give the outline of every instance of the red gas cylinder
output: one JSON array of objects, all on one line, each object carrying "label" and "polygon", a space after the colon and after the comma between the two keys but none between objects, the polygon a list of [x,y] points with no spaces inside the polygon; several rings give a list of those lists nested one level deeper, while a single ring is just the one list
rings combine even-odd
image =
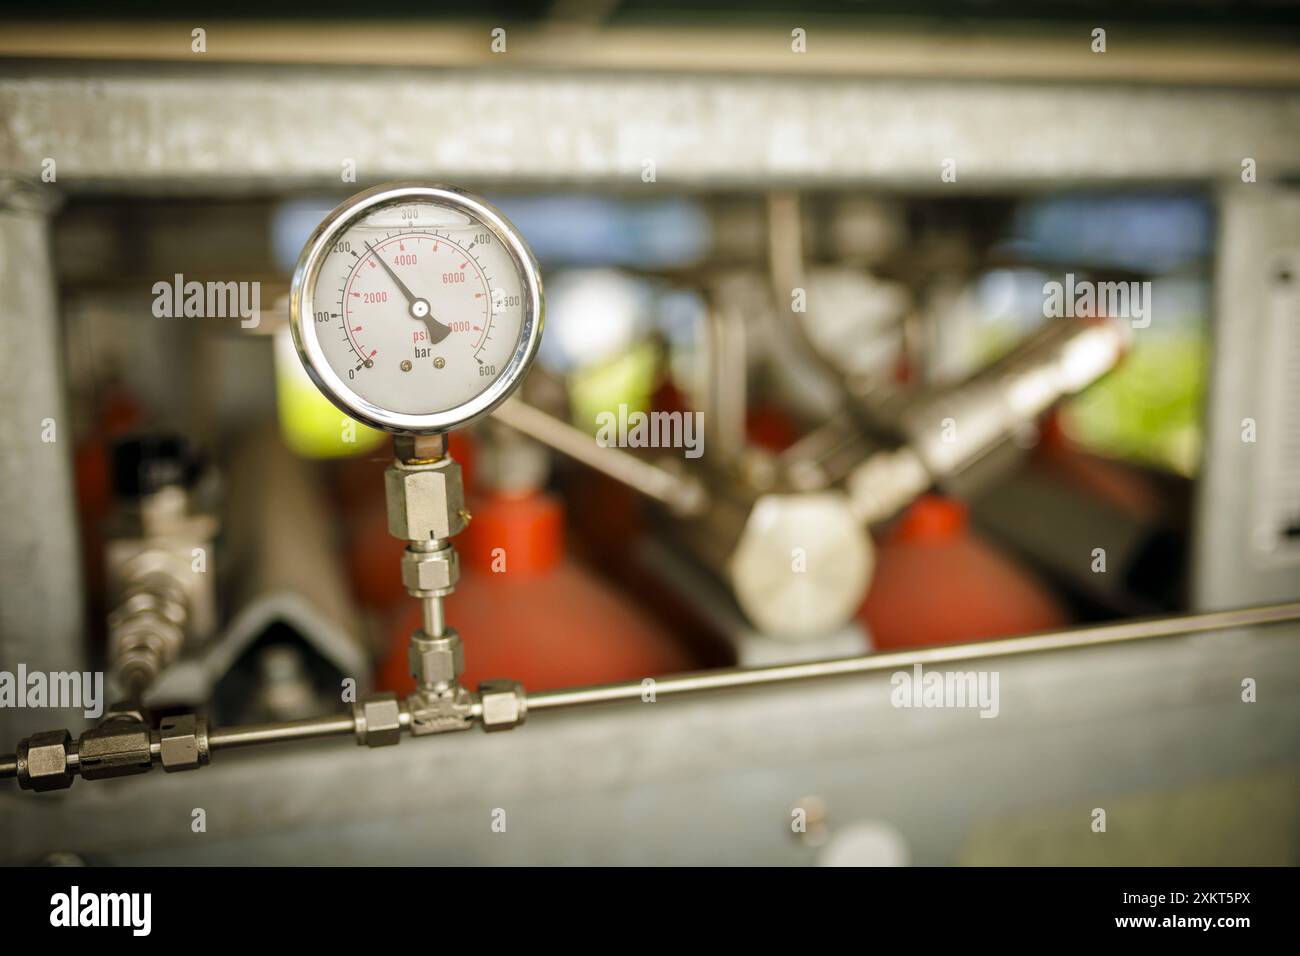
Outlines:
[{"label": "red gas cylinder", "polygon": [[970,532],[965,505],[939,495],[927,495],[915,501],[878,546],[875,579],[859,617],[867,625],[874,648],[882,650],[956,643],[1058,628],[1065,623],[1065,614],[1050,592],[1028,571]]},{"label": "red gas cylinder", "polygon": [[[557,499],[532,489],[518,494],[492,493],[470,502],[471,523],[455,542],[461,557],[461,577],[454,594],[446,600],[447,621],[463,639],[466,670],[461,682],[473,688],[485,679],[506,677],[521,681],[530,691],[586,684],[633,680],[688,669],[694,663],[671,636],[603,582],[564,556],[564,509]],[[380,688],[408,694],[415,685],[409,673],[407,647],[410,634],[421,626],[420,609],[414,600],[393,627],[389,653],[377,678]]]}]

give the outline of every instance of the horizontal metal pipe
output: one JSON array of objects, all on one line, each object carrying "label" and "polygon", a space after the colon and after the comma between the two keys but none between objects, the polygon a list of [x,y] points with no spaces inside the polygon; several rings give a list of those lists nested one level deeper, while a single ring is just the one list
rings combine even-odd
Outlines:
[{"label": "horizontal metal pipe", "polygon": [[[758,668],[722,669],[655,678],[653,686],[655,696],[697,692],[882,671],[920,664],[936,664],[981,658],[1080,648],[1300,620],[1300,602],[1181,616],[1142,619],[1087,628],[909,651]],[[333,716],[212,730],[209,735],[210,750],[355,734],[355,721],[350,715]],[[534,693],[528,695],[527,706],[530,712],[606,702],[639,699],[646,689],[641,681]],[[0,778],[17,776],[17,755],[0,755]],[[409,713],[402,713],[404,727],[409,725]]]},{"label": "horizontal metal pipe", "polygon": [[209,732],[209,748],[215,750],[269,743],[302,740],[321,737],[350,735],[355,732],[355,723],[352,717],[340,715],[318,718],[217,729]]},{"label": "horizontal metal pipe", "polygon": [[[897,669],[915,664],[935,664],[972,659],[1078,648],[1296,620],[1300,620],[1300,602],[1190,615],[1135,620],[1101,626],[917,650],[757,668],[721,669],[695,672],[653,679],[654,696],[715,690]],[[640,681],[533,693],[527,696],[527,712],[641,698],[646,689]]]}]

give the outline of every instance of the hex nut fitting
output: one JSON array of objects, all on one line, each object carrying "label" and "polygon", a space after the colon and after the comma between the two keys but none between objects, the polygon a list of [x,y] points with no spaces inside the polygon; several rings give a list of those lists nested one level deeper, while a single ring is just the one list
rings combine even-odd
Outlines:
[{"label": "hex nut fitting", "polygon": [[84,732],[79,739],[78,748],[80,772],[84,780],[103,779],[146,772],[152,767],[151,739],[149,729],[133,715],[109,717],[99,725]]},{"label": "hex nut fitting", "polygon": [[453,459],[444,458],[431,462],[395,462],[384,472],[388,523],[391,535],[403,540],[420,541],[445,539],[462,531],[466,525],[468,516],[465,509],[460,467]]},{"label": "hex nut fitting", "polygon": [[373,747],[394,745],[400,743],[401,733],[401,706],[396,695],[392,693],[383,693],[370,696],[354,704],[353,709],[358,744]]},{"label": "hex nut fitting", "polygon": [[445,596],[453,591],[459,577],[459,564],[456,550],[448,546],[434,551],[419,551],[408,548],[401,558],[401,572],[403,584],[407,591],[418,597]]},{"label": "hex nut fitting", "polygon": [[527,699],[523,686],[516,681],[498,679],[486,681],[480,684],[479,693],[481,708],[481,722],[485,731],[492,732],[510,729],[523,723],[526,717]]},{"label": "hex nut fitting", "polygon": [[165,717],[159,724],[160,759],[165,772],[175,772],[195,769],[208,764],[210,758],[207,721],[192,714]]},{"label": "hex nut fitting", "polygon": [[450,684],[456,682],[464,670],[463,645],[456,631],[449,627],[441,637],[435,638],[421,632],[414,633],[409,644],[408,658],[412,675],[420,685],[431,685]]},{"label": "hex nut fitting", "polygon": [[34,734],[19,743],[17,750],[17,777],[20,788],[40,792],[70,788],[75,778],[75,772],[70,769],[68,756],[71,736],[67,729]]}]

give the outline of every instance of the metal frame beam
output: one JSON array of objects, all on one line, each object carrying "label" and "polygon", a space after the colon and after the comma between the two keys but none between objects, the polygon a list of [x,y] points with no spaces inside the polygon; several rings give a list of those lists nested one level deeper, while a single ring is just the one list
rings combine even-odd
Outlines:
[{"label": "metal frame beam", "polygon": [[[61,189],[153,193],[255,191],[343,187],[344,163],[354,163],[358,183],[418,176],[472,184],[568,184],[634,190],[755,187],[797,183],[801,188],[863,186],[976,192],[1046,188],[1068,183],[1202,182],[1238,178],[1243,157],[1255,158],[1261,180],[1300,174],[1300,91],[1293,89],[1229,89],[1188,86],[1027,84],[994,81],[592,72],[124,64],[65,65],[4,60],[0,65],[0,174],[37,177],[45,159],[55,159]],[[947,158],[956,162],[957,182],[942,183],[939,171]],[[642,182],[647,161],[654,163],[655,185]]]}]

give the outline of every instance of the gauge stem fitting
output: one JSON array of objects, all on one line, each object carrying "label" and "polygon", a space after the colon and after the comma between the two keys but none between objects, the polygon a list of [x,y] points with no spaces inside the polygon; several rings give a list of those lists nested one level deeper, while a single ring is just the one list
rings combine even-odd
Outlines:
[{"label": "gauge stem fitting", "polygon": [[459,465],[446,454],[442,436],[396,436],[395,445],[396,460],[386,472],[385,483],[390,533],[408,543],[402,558],[402,579],[408,593],[422,603],[422,628],[412,634],[408,652],[411,672],[418,686],[406,702],[410,733],[419,735],[465,729],[472,725],[476,715],[476,697],[458,682],[464,670],[463,646],[456,631],[446,626],[443,599],[453,591],[459,575],[458,557],[450,539],[468,524]]}]

